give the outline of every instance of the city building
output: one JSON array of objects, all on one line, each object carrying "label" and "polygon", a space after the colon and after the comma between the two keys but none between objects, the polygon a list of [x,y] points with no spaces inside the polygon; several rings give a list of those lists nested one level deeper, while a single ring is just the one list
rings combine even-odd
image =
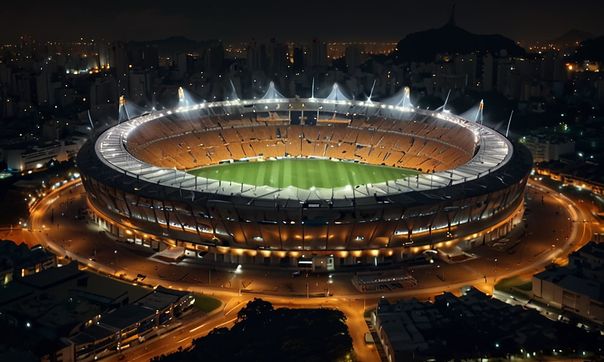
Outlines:
[{"label": "city building", "polygon": [[571,154],[575,152],[575,142],[565,135],[562,135],[549,132],[547,133],[536,134],[522,137],[521,141],[532,153],[534,162],[537,163],[547,161],[559,160],[562,155]]},{"label": "city building", "polygon": [[9,169],[22,172],[44,169],[51,161],[57,161],[62,162],[73,158],[87,139],[82,136],[75,136],[70,138],[44,144],[39,146],[17,145],[12,146],[3,150],[6,164]]},{"label": "city building", "polygon": [[[40,340],[41,349],[35,351],[42,360],[55,361],[90,361],[113,353],[133,344],[142,343],[148,335],[159,327],[168,325],[192,305],[195,300],[191,293],[175,291],[159,287],[154,289],[134,285],[80,269],[75,261],[65,266],[46,270],[39,273],[14,280],[5,287],[0,294],[0,320],[20,330],[27,330],[35,340]],[[54,345],[48,346],[48,341],[55,341]]]},{"label": "city building", "polygon": [[30,248],[24,243],[18,244],[9,240],[0,240],[0,285],[5,285],[14,279],[25,277],[57,266],[57,259],[55,255],[49,252],[39,245]]},{"label": "city building", "polygon": [[573,314],[600,325],[604,325],[604,243],[597,243],[592,241],[576,252],[569,256],[569,265],[562,267],[553,266],[534,276],[532,280],[532,289],[533,297],[553,307]]},{"label": "city building", "polygon": [[[597,351],[596,335],[587,336],[585,332],[574,326],[552,321],[542,316],[536,311],[517,306],[513,306],[488,296],[474,288],[470,288],[459,297],[449,292],[435,297],[434,302],[422,302],[415,300],[407,300],[391,303],[381,298],[376,310],[371,313],[371,320],[388,361],[431,360],[472,360],[486,358],[532,358],[551,355],[558,356],[580,355],[586,351]],[[561,334],[567,336],[565,340],[558,338]]]},{"label": "city building", "polygon": [[170,290],[162,287],[158,287],[150,293],[130,304],[118,308],[110,312],[101,315],[95,323],[90,324],[68,339],[74,345],[75,361],[86,361],[95,360],[113,352],[128,348],[133,344],[142,343],[152,331],[160,326],[166,326],[175,318],[179,316],[193,304],[195,300],[190,293]]},{"label": "city building", "polygon": [[573,187],[579,190],[586,190],[597,196],[604,195],[604,171],[600,166],[602,156],[593,156],[587,157],[581,152],[576,155],[574,154],[563,157],[558,161],[541,162],[535,164],[534,168],[536,175],[544,176],[558,183],[562,186],[566,186]]}]

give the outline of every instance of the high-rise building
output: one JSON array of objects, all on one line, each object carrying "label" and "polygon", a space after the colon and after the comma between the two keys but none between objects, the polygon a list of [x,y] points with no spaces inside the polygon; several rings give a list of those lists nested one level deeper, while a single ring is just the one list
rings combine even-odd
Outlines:
[{"label": "high-rise building", "polygon": [[51,106],[55,105],[55,91],[58,86],[52,82],[53,69],[48,65],[43,66],[41,71],[36,77],[36,87],[35,85],[37,100],[37,105],[42,106]]},{"label": "high-rise building", "polygon": [[467,54],[456,56],[453,61],[455,75],[460,76],[464,78],[464,87],[477,87],[477,77],[478,65],[476,52],[471,54]]},{"label": "high-rise building", "polygon": [[267,52],[266,45],[258,43],[254,40],[253,40],[247,47],[247,63],[248,69],[252,72],[262,71],[266,71],[268,65]]},{"label": "high-rise building", "polygon": [[294,71],[299,72],[304,69],[305,65],[305,52],[303,48],[299,47],[295,47],[293,50],[293,67]]},{"label": "high-rise building", "polygon": [[362,48],[357,45],[351,45],[346,48],[345,53],[345,60],[348,72],[354,71],[357,67],[361,65],[362,61]]},{"label": "high-rise building", "polygon": [[146,46],[133,49],[129,52],[129,56],[130,62],[134,67],[142,69],[149,70],[158,69],[159,65],[159,53],[157,47],[153,46]]},{"label": "high-rise building", "polygon": [[490,53],[483,56],[482,63],[483,63],[482,70],[482,91],[489,92],[493,90],[495,81],[495,59]]},{"label": "high-rise building", "polygon": [[108,75],[109,76],[98,77],[95,79],[90,88],[89,104],[92,117],[96,119],[113,116],[115,118],[117,114],[119,93],[118,95],[118,88],[116,79],[112,76]]},{"label": "high-rise building", "polygon": [[224,47],[222,42],[215,41],[211,43],[205,50],[203,57],[204,70],[209,73],[212,74],[218,73],[222,71],[223,66],[225,58],[225,52]]},{"label": "high-rise building", "polygon": [[111,69],[113,69],[116,77],[118,90],[119,94],[128,94],[128,74],[130,67],[127,50],[126,44],[122,42],[115,42],[111,47],[111,52],[113,60],[114,67],[112,63]]},{"label": "high-rise building", "polygon": [[316,38],[314,38],[311,44],[309,54],[309,58],[308,65],[311,67],[321,67],[327,65],[327,46],[325,42],[323,42]]},{"label": "high-rise building", "polygon": [[271,75],[278,74],[286,71],[289,63],[288,52],[288,46],[285,44],[277,42],[273,37],[270,41],[267,48],[268,68],[268,73]]},{"label": "high-rise building", "polygon": [[187,54],[185,53],[180,53],[175,56],[175,60],[176,76],[179,79],[184,79],[186,75],[190,72],[191,67],[190,66],[192,58]]},{"label": "high-rise building", "polygon": [[155,72],[147,70],[137,70],[129,72],[129,99],[134,102],[145,102],[151,99],[153,90],[153,81],[155,77]]}]

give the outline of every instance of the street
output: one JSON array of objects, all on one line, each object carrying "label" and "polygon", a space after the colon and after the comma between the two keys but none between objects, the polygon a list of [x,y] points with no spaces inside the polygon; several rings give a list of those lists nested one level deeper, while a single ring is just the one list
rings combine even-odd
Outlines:
[{"label": "street", "polygon": [[[190,346],[192,340],[205,335],[214,328],[224,326],[228,327],[234,323],[238,310],[251,298],[260,297],[271,302],[277,307],[327,307],[341,309],[346,315],[356,355],[362,361],[379,360],[374,346],[365,344],[364,335],[368,330],[363,317],[364,309],[374,306],[383,293],[360,293],[351,285],[352,274],[334,272],[331,279],[325,274],[304,274],[294,279],[290,271],[243,267],[240,274],[226,268],[219,269],[186,260],[179,263],[166,263],[151,257],[155,251],[144,247],[117,242],[108,237],[98,225],[78,216],[86,204],[82,185],[74,182],[49,195],[32,209],[30,221],[30,231],[17,229],[0,231],[0,237],[30,244],[43,244],[59,255],[79,262],[98,272],[133,281],[139,273],[146,275],[144,283],[153,286],[157,285],[209,295],[223,300],[224,309],[214,314],[183,325],[172,331],[121,353],[128,360],[147,360],[154,356]],[[417,286],[387,293],[386,298],[429,297],[447,291],[453,291],[470,284],[491,294],[497,281],[511,276],[533,274],[552,262],[563,263],[567,255],[590,240],[594,232],[602,232],[603,227],[593,215],[595,206],[581,200],[577,202],[531,179],[527,193],[527,214],[521,241],[501,250],[487,246],[481,246],[471,251],[479,257],[462,263],[448,263],[440,261],[429,267],[412,268],[408,271],[418,280]],[[121,355],[115,355],[109,360],[117,360]]]}]

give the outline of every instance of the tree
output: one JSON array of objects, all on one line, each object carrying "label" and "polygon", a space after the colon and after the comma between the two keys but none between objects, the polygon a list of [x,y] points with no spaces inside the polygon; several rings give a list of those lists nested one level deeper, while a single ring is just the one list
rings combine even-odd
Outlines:
[{"label": "tree", "polygon": [[346,317],[341,311],[333,309],[294,309],[284,308],[274,309],[271,303],[255,298],[239,312],[237,321],[231,330],[224,328],[216,329],[206,336],[193,341],[193,347],[190,351],[180,352],[155,359],[162,362],[215,361],[240,361],[244,360],[263,361],[283,361],[326,362],[344,360],[352,350],[352,341],[345,323]]}]

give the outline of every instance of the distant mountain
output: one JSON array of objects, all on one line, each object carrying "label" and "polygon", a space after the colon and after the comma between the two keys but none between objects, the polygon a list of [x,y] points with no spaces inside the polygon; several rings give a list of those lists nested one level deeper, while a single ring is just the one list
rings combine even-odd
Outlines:
[{"label": "distant mountain", "polygon": [[575,29],[571,29],[557,38],[551,40],[548,42],[562,48],[573,47],[584,41],[593,37],[593,34],[581,30]]},{"label": "distant mountain", "polygon": [[487,35],[473,34],[452,24],[448,24],[443,27],[415,33],[408,35],[398,43],[395,51],[391,54],[394,60],[398,62],[411,61],[431,61],[435,59],[438,54],[465,54],[473,52],[490,53],[497,55],[524,56],[526,52],[512,40],[500,35]]},{"label": "distant mountain", "polygon": [[585,60],[600,61],[604,61],[604,36],[600,36],[595,38],[586,40],[581,43],[576,53],[573,57],[577,60],[581,61]]},{"label": "distant mountain", "polygon": [[440,28],[413,33],[408,35],[398,43],[396,50],[391,53],[391,56],[395,62],[416,61],[431,61],[435,59],[438,54],[465,54],[473,52],[490,53],[497,55],[522,56],[526,54],[525,50],[518,45],[512,40],[501,35],[484,35],[471,33],[455,25],[454,8],[451,17],[447,24]]}]

